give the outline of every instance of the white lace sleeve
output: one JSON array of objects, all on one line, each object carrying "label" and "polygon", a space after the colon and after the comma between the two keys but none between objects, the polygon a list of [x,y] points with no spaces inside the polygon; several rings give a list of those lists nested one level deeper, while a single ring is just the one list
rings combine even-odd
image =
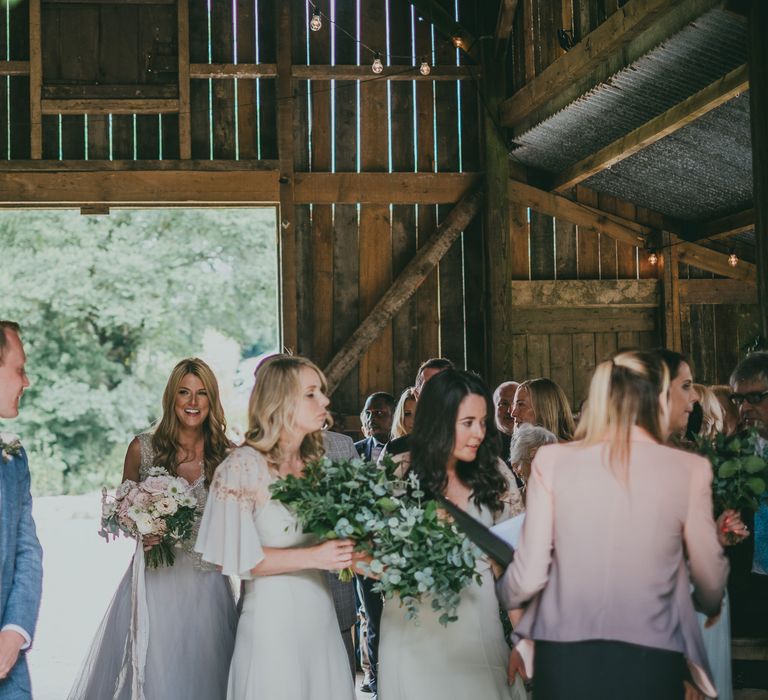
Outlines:
[{"label": "white lace sleeve", "polygon": [[269,485],[272,479],[265,460],[261,454],[249,447],[234,449],[216,470],[212,481],[195,548],[201,554],[203,559],[221,567],[223,574],[237,576],[243,579],[252,579],[250,570],[262,561],[264,555],[255,520],[261,510],[270,499]]}]

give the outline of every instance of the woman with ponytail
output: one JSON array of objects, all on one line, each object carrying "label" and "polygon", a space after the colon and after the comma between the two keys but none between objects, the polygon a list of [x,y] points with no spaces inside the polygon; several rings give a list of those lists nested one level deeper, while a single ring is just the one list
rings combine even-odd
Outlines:
[{"label": "woman with ponytail", "polygon": [[536,673],[533,683],[533,700],[555,700],[575,698],[638,700],[680,700],[715,693],[694,612],[694,606],[711,616],[719,614],[728,568],[711,514],[711,468],[706,459],[666,446],[668,416],[666,399],[670,378],[666,365],[653,353],[626,351],[598,365],[592,378],[587,405],[573,443],[542,446],[534,459],[528,488],[527,513],[515,558],[496,588],[506,609],[519,608],[535,598],[516,629],[516,648],[510,659],[510,677],[533,674],[533,643],[535,639]]}]

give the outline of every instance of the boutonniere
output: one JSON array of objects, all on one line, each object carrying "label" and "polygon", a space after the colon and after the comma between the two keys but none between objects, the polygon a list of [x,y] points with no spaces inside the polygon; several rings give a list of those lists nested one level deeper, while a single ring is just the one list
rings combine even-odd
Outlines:
[{"label": "boutonniere", "polygon": [[0,459],[3,463],[10,461],[11,458],[17,456],[21,453],[22,446],[19,438],[17,435],[10,433],[0,433]]}]

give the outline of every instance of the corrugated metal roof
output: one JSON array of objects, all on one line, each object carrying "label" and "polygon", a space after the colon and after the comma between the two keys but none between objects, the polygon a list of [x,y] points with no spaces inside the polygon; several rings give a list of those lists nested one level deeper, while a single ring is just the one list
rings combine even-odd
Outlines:
[{"label": "corrugated metal roof", "polygon": [[[689,97],[746,61],[746,18],[718,9],[708,12],[628,67],[517,139],[519,146],[512,153],[513,158],[533,167],[553,173],[560,172]],[[586,185],[676,217],[688,220],[710,219],[720,212],[730,213],[751,200],[751,153],[750,149],[748,99],[742,95],[678,132],[588,180]]]}]

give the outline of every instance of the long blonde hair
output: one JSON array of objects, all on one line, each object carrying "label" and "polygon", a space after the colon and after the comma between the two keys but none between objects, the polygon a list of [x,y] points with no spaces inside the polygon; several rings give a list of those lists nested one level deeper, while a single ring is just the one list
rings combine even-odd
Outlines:
[{"label": "long blonde hair", "polygon": [[173,368],[165,388],[162,399],[162,417],[154,429],[151,442],[157,465],[165,468],[170,474],[177,475],[176,469],[178,462],[180,423],[175,410],[175,404],[180,385],[187,374],[191,374],[199,378],[207,394],[209,406],[209,413],[202,426],[204,441],[203,471],[206,483],[210,483],[216,468],[224,459],[230,444],[226,436],[226,422],[223,408],[220,401],[218,383],[212,370],[202,359],[192,357],[182,360]]},{"label": "long blonde hair", "polygon": [[[278,444],[283,429],[291,431],[295,426],[296,409],[302,394],[300,374],[303,368],[308,368],[317,373],[323,393],[327,391],[326,379],[320,369],[305,357],[279,354],[268,358],[259,365],[249,403],[249,426],[245,436],[245,443],[264,454],[271,465],[278,465],[283,457]],[[300,457],[305,464],[320,458],[324,454],[322,430],[305,435],[300,447]],[[332,422],[329,413],[327,427]]]},{"label": "long blonde hair", "polygon": [[569,441],[573,439],[575,428],[572,411],[567,398],[561,387],[549,378],[537,378],[519,383],[518,390],[525,389],[530,393],[531,405],[535,415],[536,425],[543,427],[553,433],[562,441]]},{"label": "long blonde hair", "polygon": [[701,427],[699,431],[700,435],[709,439],[713,439],[717,433],[723,431],[724,419],[724,413],[723,408],[713,390],[705,385],[694,383],[693,387],[698,395],[701,408],[703,414]]},{"label": "long blonde hair", "polygon": [[408,400],[416,401],[415,391],[414,387],[407,387],[402,393],[396,405],[393,415],[393,419],[391,433],[391,438],[394,439],[408,434],[405,424],[405,407]]},{"label": "long blonde hair", "polygon": [[581,440],[584,447],[599,443],[607,439],[609,464],[612,470],[623,478],[630,458],[632,427],[638,426],[644,429],[659,443],[664,443],[666,438],[666,398],[670,380],[668,366],[657,356],[647,351],[623,351],[596,366],[590,385],[589,396],[576,433],[576,439]]}]

